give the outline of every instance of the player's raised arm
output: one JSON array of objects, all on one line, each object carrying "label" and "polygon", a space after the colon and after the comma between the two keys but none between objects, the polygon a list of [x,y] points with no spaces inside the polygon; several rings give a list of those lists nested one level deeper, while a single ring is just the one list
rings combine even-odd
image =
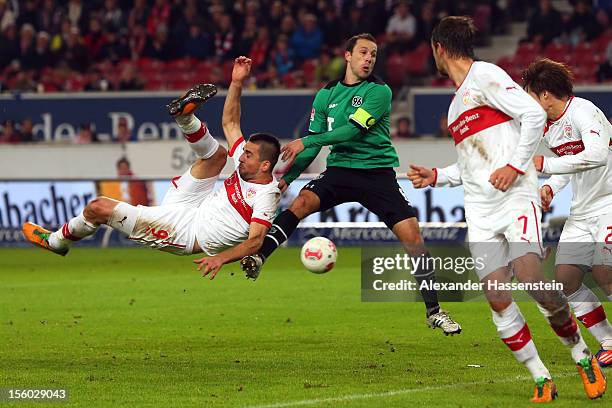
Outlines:
[{"label": "player's raised arm", "polygon": [[222,119],[222,125],[229,149],[243,136],[240,126],[241,110],[240,100],[244,81],[249,77],[252,63],[251,59],[241,56],[235,59],[232,74],[232,80],[224,104]]}]

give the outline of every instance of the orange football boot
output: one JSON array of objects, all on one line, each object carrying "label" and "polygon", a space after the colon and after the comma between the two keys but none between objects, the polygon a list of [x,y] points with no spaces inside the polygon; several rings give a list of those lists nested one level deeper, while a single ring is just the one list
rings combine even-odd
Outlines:
[{"label": "orange football boot", "polygon": [[49,244],[48,239],[52,231],[47,230],[40,226],[31,222],[27,222],[23,224],[22,231],[26,239],[33,244],[43,248],[59,255],[64,256],[69,252],[69,248],[58,249],[52,248]]},{"label": "orange football boot", "polygon": [[596,358],[592,356],[590,357],[586,357],[580,360],[577,364],[577,368],[580,374],[587,396],[591,399],[602,397],[606,390],[607,386],[607,381],[605,376],[600,367]]},{"label": "orange football boot", "polygon": [[536,384],[534,392],[534,396],[531,400],[531,402],[542,403],[551,402],[555,400],[558,395],[556,386],[554,382],[550,379],[543,377],[541,377],[536,380]]}]

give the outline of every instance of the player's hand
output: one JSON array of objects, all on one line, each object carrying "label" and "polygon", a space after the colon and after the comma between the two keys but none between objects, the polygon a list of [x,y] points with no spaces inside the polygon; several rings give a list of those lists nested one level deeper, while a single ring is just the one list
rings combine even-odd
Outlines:
[{"label": "player's hand", "polygon": [[284,193],[287,189],[289,185],[284,179],[281,179],[278,185],[279,190],[280,188],[281,193]]},{"label": "player's hand", "polygon": [[206,257],[194,260],[193,262],[199,265],[197,268],[198,272],[203,270],[202,277],[209,275],[211,280],[214,279],[217,274],[223,265],[224,264],[220,258],[216,256]]},{"label": "player's hand", "polygon": [[282,155],[282,160],[290,165],[292,165],[297,155],[305,149],[305,147],[301,139],[296,139],[287,144],[281,149]]},{"label": "player's hand", "polygon": [[499,168],[492,173],[489,180],[493,187],[499,190],[504,192],[508,190],[516,180],[518,177],[519,173],[514,169],[508,165]]},{"label": "player's hand", "polygon": [[534,155],[533,162],[535,167],[538,172],[542,172],[543,168],[544,160],[544,156],[540,155],[536,155],[535,157]]},{"label": "player's hand", "polygon": [[414,187],[420,189],[431,185],[435,180],[435,173],[433,170],[420,166],[414,165],[410,165],[410,169],[407,174],[408,178],[412,183]]},{"label": "player's hand", "polygon": [[241,82],[248,78],[251,69],[252,61],[251,59],[244,56],[241,56],[235,59],[232,74],[232,81]]},{"label": "player's hand", "polygon": [[553,198],[553,193],[551,187],[547,185],[544,185],[540,190],[541,203],[542,211],[546,212],[550,211],[550,205]]}]

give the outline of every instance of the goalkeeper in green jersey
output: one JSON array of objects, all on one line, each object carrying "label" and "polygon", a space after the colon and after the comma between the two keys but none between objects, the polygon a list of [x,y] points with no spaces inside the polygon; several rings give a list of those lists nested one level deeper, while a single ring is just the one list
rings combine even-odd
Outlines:
[{"label": "goalkeeper in green jersey", "polygon": [[[404,245],[411,256],[429,256],[424,246],[414,209],[404,195],[396,179],[394,168],[400,164],[390,137],[389,123],[392,95],[391,89],[372,73],[377,57],[377,45],[373,35],[363,33],[348,39],[345,52],[346,70],[343,78],[329,83],[316,94],[310,118],[309,136],[292,141],[283,148],[283,159],[293,163],[292,167],[279,183],[281,191],[285,190],[315,158],[323,146],[331,145],[331,151],[327,159],[327,169],[304,187],[289,208],[276,217],[258,254],[242,258],[241,265],[248,278],[256,279],[264,262],[295,230],[300,220],[315,212],[323,211],[345,202],[357,202],[378,216],[393,232]],[[440,310],[436,291],[423,289],[422,293],[426,308],[428,324],[432,327],[441,327],[446,334],[460,333],[461,327],[445,312]],[[435,279],[434,270],[424,267],[413,274],[419,283]],[[432,261],[421,263],[426,266],[433,265]]]}]

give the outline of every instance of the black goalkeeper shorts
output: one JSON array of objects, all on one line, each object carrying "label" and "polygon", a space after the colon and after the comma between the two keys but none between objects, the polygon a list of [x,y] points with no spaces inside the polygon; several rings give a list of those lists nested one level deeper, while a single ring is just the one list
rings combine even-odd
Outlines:
[{"label": "black goalkeeper shorts", "polygon": [[376,214],[391,230],[396,223],[417,216],[416,212],[407,199],[397,181],[395,171],[391,168],[359,169],[336,167],[328,167],[324,172],[304,186],[303,190],[313,191],[321,200],[320,211],[324,211],[345,202],[358,202],[371,212]]}]

